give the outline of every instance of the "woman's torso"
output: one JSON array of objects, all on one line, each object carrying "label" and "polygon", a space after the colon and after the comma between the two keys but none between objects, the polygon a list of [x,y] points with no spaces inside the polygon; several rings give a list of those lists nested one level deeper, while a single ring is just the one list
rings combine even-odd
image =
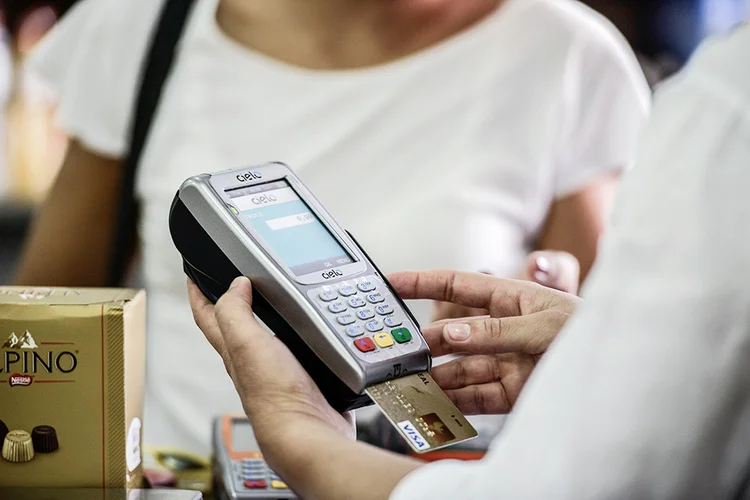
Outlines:
[{"label": "woman's torso", "polygon": [[[443,267],[472,270],[487,269],[502,275],[513,275],[529,248],[551,202],[554,164],[551,154],[555,145],[565,59],[551,54],[530,71],[527,56],[537,50],[517,33],[528,27],[514,26],[510,12],[499,11],[471,30],[413,57],[383,67],[341,72],[309,71],[287,66],[246,51],[221,36],[216,25],[205,16],[196,19],[181,48],[182,55],[167,88],[139,174],[137,190],[145,209],[140,228],[145,250],[145,274],[150,292],[182,297],[184,276],[165,230],[170,203],[179,184],[193,174],[278,160],[289,164],[344,227],[350,230],[384,271]],[[489,256],[477,258],[480,231],[472,230],[487,217],[496,222],[484,232],[494,235]],[[213,3],[201,1],[197,15]],[[523,9],[514,2],[504,10]],[[503,45],[515,43],[513,51]]]}]

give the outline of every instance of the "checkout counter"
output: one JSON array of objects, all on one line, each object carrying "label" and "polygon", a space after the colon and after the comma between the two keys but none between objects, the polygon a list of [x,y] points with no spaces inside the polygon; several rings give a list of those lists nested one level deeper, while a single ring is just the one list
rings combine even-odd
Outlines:
[{"label": "checkout counter", "polygon": [[118,489],[56,488],[0,488],[0,500],[132,500],[203,500],[203,495],[196,491],[157,489],[125,490]]}]

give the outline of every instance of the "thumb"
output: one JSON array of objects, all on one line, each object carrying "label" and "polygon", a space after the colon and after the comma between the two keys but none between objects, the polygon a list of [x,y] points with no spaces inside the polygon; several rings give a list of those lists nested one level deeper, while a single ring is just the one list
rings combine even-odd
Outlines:
[{"label": "thumb", "polygon": [[542,354],[552,342],[568,318],[568,314],[554,310],[547,310],[528,315],[502,318],[486,318],[457,323],[451,323],[444,326],[443,331],[444,342],[450,345],[454,352],[461,352],[491,354],[514,352],[535,355]]},{"label": "thumb", "polygon": [[521,279],[535,282],[542,285],[572,294],[577,294],[579,286],[580,274],[580,266],[577,258],[568,252],[558,251],[536,251],[528,256],[521,274]]},{"label": "thumb", "polygon": [[[234,357],[238,352],[246,350],[255,352],[255,356],[261,356],[265,349],[269,348],[273,339],[262,327],[255,318],[252,309],[252,287],[249,278],[242,276],[235,279],[216,304],[215,309],[216,320],[221,331],[229,356]],[[252,339],[252,349],[247,349],[249,339]]]}]

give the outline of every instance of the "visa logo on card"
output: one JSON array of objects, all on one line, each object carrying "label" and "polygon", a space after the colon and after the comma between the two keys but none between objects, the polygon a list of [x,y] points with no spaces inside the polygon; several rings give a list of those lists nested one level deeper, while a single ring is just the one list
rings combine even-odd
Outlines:
[{"label": "visa logo on card", "polygon": [[406,420],[398,423],[398,426],[402,431],[408,439],[412,446],[417,450],[421,450],[430,448],[430,446],[410,421]]}]

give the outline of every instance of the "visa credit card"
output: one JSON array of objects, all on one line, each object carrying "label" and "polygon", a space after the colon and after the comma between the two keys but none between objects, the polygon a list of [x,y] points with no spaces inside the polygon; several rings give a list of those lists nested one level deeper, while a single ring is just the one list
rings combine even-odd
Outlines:
[{"label": "visa credit card", "polygon": [[387,381],[368,387],[366,391],[390,421],[399,431],[415,452],[422,453],[446,447],[475,438],[479,434],[426,371]]}]

